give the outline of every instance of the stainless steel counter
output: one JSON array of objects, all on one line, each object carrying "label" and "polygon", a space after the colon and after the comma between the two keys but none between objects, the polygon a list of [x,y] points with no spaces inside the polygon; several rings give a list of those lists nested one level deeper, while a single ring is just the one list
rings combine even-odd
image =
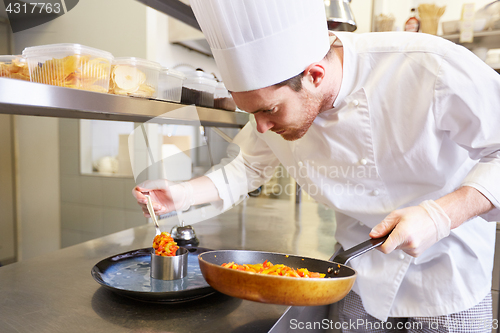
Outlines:
[{"label": "stainless steel counter", "polygon": [[[119,296],[99,286],[90,275],[91,268],[99,261],[112,255],[132,250],[151,246],[155,231],[153,225],[144,225],[57,251],[49,254],[6,266],[0,268],[0,333],[21,332],[37,333],[80,332],[149,332],[267,332],[285,311],[285,306],[270,305],[241,300],[217,293],[199,300],[180,304],[156,304],[139,302]],[[282,252],[326,259],[334,252],[335,221],[333,212],[311,202],[303,202],[299,211],[292,201],[250,198],[247,202],[217,217],[194,225],[201,246],[214,249],[245,249]],[[178,221],[174,218],[162,220],[162,230],[169,230]]]}]

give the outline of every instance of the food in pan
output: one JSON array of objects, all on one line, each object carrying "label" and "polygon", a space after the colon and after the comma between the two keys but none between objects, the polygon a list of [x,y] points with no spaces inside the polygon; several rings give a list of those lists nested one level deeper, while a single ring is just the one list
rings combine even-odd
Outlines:
[{"label": "food in pan", "polygon": [[156,235],[153,242],[153,247],[155,251],[155,254],[161,256],[176,256],[176,251],[180,248],[168,232],[163,232],[159,235]]},{"label": "food in pan", "polygon": [[320,273],[316,272],[311,272],[306,268],[300,268],[296,269],[280,264],[274,265],[270,262],[266,260],[261,264],[246,264],[240,265],[233,262],[228,263],[224,263],[220,266],[227,268],[248,272],[259,274],[281,276],[291,277],[308,278],[324,278],[325,274]]}]

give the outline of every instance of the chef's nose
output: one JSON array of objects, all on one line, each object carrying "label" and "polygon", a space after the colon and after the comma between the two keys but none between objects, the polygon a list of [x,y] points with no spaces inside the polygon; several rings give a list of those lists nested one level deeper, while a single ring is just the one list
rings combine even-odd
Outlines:
[{"label": "chef's nose", "polygon": [[255,114],[255,119],[257,124],[257,128],[258,132],[263,133],[270,129],[274,126],[274,123],[268,120],[266,116],[260,113],[256,113],[258,114]]}]

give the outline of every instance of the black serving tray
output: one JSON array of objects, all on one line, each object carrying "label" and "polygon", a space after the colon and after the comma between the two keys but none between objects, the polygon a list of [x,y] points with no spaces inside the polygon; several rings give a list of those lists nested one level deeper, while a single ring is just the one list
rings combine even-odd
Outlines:
[{"label": "black serving tray", "polygon": [[151,302],[172,303],[189,301],[210,295],[216,291],[209,286],[203,277],[198,264],[198,254],[211,250],[198,247],[185,247],[189,250],[188,257],[188,273],[186,277],[178,280],[165,281],[151,278],[150,273],[151,254],[152,248],[145,248],[131,251],[115,255],[102,260],[92,268],[91,273],[94,279],[102,286],[118,294],[134,299],[142,301]]}]

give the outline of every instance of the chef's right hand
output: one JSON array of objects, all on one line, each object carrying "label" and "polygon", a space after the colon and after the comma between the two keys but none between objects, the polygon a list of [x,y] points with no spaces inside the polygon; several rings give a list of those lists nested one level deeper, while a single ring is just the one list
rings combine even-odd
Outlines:
[{"label": "chef's right hand", "polygon": [[172,185],[166,180],[153,180],[155,181],[148,180],[138,185],[133,189],[132,193],[141,207],[145,217],[151,217],[147,208],[147,199],[144,194],[149,194],[151,198],[155,215],[161,215],[175,210],[179,210],[183,211],[188,209],[191,205],[190,200],[191,193],[189,193],[189,189],[193,189],[189,183],[184,183]]},{"label": "chef's right hand", "polygon": [[434,200],[427,200],[422,202],[419,206],[406,207],[392,212],[380,223],[373,228],[370,233],[371,237],[378,238],[390,233],[389,238],[377,249],[385,253],[391,253],[394,249],[399,249],[414,257],[418,257],[428,248],[443,238],[450,234],[451,220],[444,210]]}]

